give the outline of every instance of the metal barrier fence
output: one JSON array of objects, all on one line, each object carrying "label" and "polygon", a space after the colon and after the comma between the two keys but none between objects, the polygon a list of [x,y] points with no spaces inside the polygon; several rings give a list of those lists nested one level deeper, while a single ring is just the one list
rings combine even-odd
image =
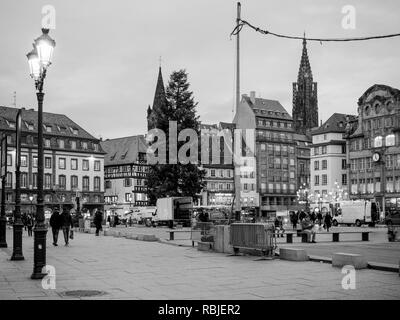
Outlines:
[{"label": "metal barrier fence", "polygon": [[213,241],[208,237],[214,237],[215,235],[215,226],[213,222],[199,222],[195,221],[197,222],[192,222],[191,233],[191,240],[194,241],[202,241],[209,240]]},{"label": "metal barrier fence", "polygon": [[230,225],[230,242],[234,249],[239,248],[244,248],[261,250],[264,254],[268,255],[273,256],[274,252],[276,248],[276,240],[274,236],[275,228],[273,224],[255,223],[234,223]]}]

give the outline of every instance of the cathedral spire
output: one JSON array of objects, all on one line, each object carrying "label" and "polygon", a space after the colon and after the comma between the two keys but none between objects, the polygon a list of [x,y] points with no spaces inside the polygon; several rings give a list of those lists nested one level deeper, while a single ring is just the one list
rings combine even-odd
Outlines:
[{"label": "cathedral spire", "polygon": [[302,43],[302,52],[297,82],[293,83],[293,108],[292,115],[294,123],[294,127],[297,132],[305,133],[310,129],[318,126],[318,110],[317,87],[317,83],[313,82],[313,78],[307,50],[307,44],[305,32]]},{"label": "cathedral spire", "polygon": [[167,107],[167,103],[165,90],[163,81],[162,72],[161,66],[159,66],[158,78],[157,81],[154,98],[152,108],[149,106],[147,110],[147,116],[148,128],[149,130],[153,128],[157,127],[157,123],[155,121],[157,115],[166,113]]},{"label": "cathedral spire", "polygon": [[304,33],[303,42],[303,46],[301,59],[299,71],[298,76],[298,81],[301,81],[301,79],[308,78],[312,79],[312,73],[308,55],[307,47],[307,43],[305,35],[305,31]]},{"label": "cathedral spire", "polygon": [[156,108],[160,106],[160,104],[164,103],[165,99],[165,91],[162,74],[161,65],[159,68],[158,78],[155,93],[153,104],[153,111],[156,106]]}]

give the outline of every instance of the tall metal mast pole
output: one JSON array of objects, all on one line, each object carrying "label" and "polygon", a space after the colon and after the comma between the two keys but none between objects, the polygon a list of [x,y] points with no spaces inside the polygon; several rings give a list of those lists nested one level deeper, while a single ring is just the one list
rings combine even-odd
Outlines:
[{"label": "tall metal mast pole", "polygon": [[[236,218],[238,214],[239,214],[241,210],[240,193],[241,186],[240,185],[240,163],[235,163],[240,160],[241,154],[241,147],[239,147],[239,150],[235,150],[234,163],[235,173],[234,171],[235,183],[235,210]],[[236,36],[236,114],[238,115],[239,110],[240,98],[240,35],[239,28]],[[239,27],[241,16],[241,5],[239,1],[237,4],[237,20],[236,18],[237,28]],[[241,145],[242,144],[235,143],[235,146]]]}]

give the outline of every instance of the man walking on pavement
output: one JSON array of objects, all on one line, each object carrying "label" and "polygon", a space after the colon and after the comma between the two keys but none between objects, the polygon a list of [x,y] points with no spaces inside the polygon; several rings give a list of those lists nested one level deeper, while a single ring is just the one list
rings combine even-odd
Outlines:
[{"label": "man walking on pavement", "polygon": [[73,228],[72,216],[71,215],[65,208],[62,213],[61,218],[62,223],[61,226],[63,230],[63,233],[65,242],[65,246],[69,246],[70,228]]},{"label": "man walking on pavement", "polygon": [[94,223],[96,227],[96,236],[99,236],[99,231],[102,230],[103,213],[99,210],[96,210],[94,218]]},{"label": "man walking on pavement", "polygon": [[59,231],[61,224],[61,217],[59,213],[58,209],[54,209],[54,211],[50,218],[50,225],[52,229],[53,239],[53,244],[54,246],[58,246],[57,241],[58,243],[58,237]]}]

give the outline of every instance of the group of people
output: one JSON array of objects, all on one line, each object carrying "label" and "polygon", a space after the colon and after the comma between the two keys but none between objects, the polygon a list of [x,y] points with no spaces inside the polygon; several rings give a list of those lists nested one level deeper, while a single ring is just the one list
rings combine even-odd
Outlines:
[{"label": "group of people", "polygon": [[28,236],[32,236],[32,231],[34,224],[34,218],[33,214],[29,213],[23,213],[21,219],[22,220],[24,227],[24,229],[28,231]]},{"label": "group of people", "polygon": [[315,238],[317,230],[319,230],[321,226],[329,232],[332,225],[332,217],[330,212],[326,212],[324,216],[320,211],[306,212],[302,209],[301,211],[293,212],[290,217],[292,225],[293,225],[293,229],[297,230],[297,224],[300,223],[301,228],[303,232],[307,233],[308,242],[316,243]]},{"label": "group of people", "polygon": [[[74,227],[72,215],[69,211],[64,209],[60,215],[59,209],[54,209],[49,222],[52,230],[53,240],[53,245],[58,247],[58,237],[60,229],[62,230],[64,238],[65,246],[69,246],[69,240],[73,238],[73,227]],[[96,236],[99,236],[99,233],[102,229],[103,214],[100,210],[96,210],[93,221],[96,227]]]}]

